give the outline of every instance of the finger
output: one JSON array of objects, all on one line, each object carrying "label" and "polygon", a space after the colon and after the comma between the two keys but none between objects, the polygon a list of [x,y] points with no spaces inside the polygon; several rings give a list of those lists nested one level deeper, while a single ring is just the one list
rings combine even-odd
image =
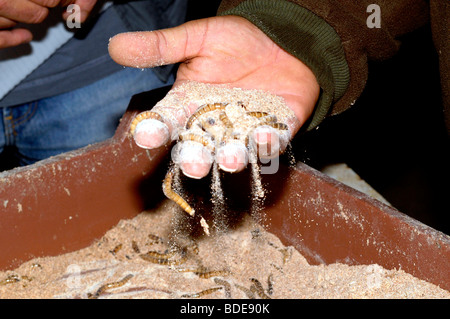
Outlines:
[{"label": "finger", "polygon": [[0,17],[0,29],[7,29],[13,27],[17,24],[16,22],[6,18]]},{"label": "finger", "polygon": [[248,151],[244,144],[237,142],[230,142],[218,149],[216,156],[216,160],[218,164],[221,169],[227,172],[234,173],[239,172],[245,169],[247,165],[249,160]]},{"label": "finger", "polygon": [[28,0],[43,7],[47,7],[50,8],[56,7],[59,3],[60,5],[61,0]]},{"label": "finger", "polygon": [[75,4],[76,0],[61,0],[59,4],[60,6],[65,7],[71,4]]},{"label": "finger", "polygon": [[[185,125],[187,118],[199,107],[194,102],[185,107],[178,105],[157,104],[151,111],[146,111],[139,114],[134,118],[130,126],[130,131],[135,141],[140,147],[150,149],[160,147],[167,143],[169,139],[173,140],[178,137],[178,130]],[[173,95],[184,94],[172,91],[168,95]]]},{"label": "finger", "polygon": [[32,36],[31,32],[25,29],[14,29],[12,30],[8,30],[0,31],[0,49],[9,47],[13,47],[21,44],[30,42],[32,40]]},{"label": "finger", "polygon": [[176,63],[187,60],[197,55],[201,47],[203,36],[207,29],[208,19],[191,21],[177,27],[147,32],[134,32],[118,34],[111,39],[109,45],[109,53],[113,60],[122,65],[131,67],[144,68]]},{"label": "finger", "polygon": [[167,125],[159,120],[155,119],[144,119],[137,124],[133,134],[133,137],[137,145],[143,148],[147,149],[151,149],[160,147],[164,145],[169,141],[170,135],[169,129]]},{"label": "finger", "polygon": [[10,19],[17,22],[29,23],[33,24],[42,22],[47,16],[49,11],[48,8],[42,6],[33,2],[26,0],[16,0],[12,1],[6,1],[0,2],[0,15],[5,18]]},{"label": "finger", "polygon": [[[80,10],[80,22],[85,22],[87,18],[96,4],[97,0],[68,0],[60,2],[63,7],[69,6],[67,5],[73,4],[78,5]],[[73,13],[71,12],[64,12],[63,14],[63,18],[66,19]]]},{"label": "finger", "polygon": [[289,142],[291,135],[289,129],[283,130],[278,130],[273,127],[266,125],[256,128],[250,135],[250,145],[260,159],[261,158],[268,159],[277,157],[282,154],[285,150]]},{"label": "finger", "polygon": [[196,179],[200,179],[206,176],[209,172],[212,166],[213,158],[211,152],[205,147],[202,144],[188,141],[188,142],[177,143],[178,150],[175,149],[174,152],[178,152],[177,156],[171,156],[179,166],[184,175]]}]

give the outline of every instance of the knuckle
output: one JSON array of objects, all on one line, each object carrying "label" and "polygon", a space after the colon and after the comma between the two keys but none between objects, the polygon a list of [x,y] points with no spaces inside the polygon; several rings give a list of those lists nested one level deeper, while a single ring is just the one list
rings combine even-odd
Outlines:
[{"label": "knuckle", "polygon": [[44,0],[43,2],[43,6],[51,8],[55,7],[62,1],[60,0]]},{"label": "knuckle", "polygon": [[8,4],[8,1],[6,0],[0,0],[0,13],[4,11]]},{"label": "knuckle", "polygon": [[41,9],[36,11],[36,12],[31,18],[29,22],[29,23],[34,24],[40,23],[43,22],[48,15],[49,11],[47,8],[42,7]]}]

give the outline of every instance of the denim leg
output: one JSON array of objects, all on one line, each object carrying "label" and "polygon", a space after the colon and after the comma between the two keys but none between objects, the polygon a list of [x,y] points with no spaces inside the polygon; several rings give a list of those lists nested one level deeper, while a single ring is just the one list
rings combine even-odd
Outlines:
[{"label": "denim leg", "polygon": [[85,87],[53,97],[40,100],[35,103],[35,108],[31,117],[15,126],[15,142],[20,158],[21,165],[31,164],[39,160],[104,140],[113,136],[120,120],[127,108],[132,95],[170,84],[174,81],[172,76],[169,83],[165,83],[159,80],[150,69],[145,70],[127,68],[99,81]]},{"label": "denim leg", "polygon": [[17,134],[15,128],[18,127],[33,117],[36,109],[37,103],[31,103],[15,107],[6,107],[0,108],[1,115],[0,128],[0,171],[7,170],[19,166],[19,156],[17,156],[17,151],[14,145]]},{"label": "denim leg", "polygon": [[7,139],[5,125],[5,117],[7,117],[7,114],[5,114],[4,109],[0,108],[0,154],[2,153],[7,143]]}]

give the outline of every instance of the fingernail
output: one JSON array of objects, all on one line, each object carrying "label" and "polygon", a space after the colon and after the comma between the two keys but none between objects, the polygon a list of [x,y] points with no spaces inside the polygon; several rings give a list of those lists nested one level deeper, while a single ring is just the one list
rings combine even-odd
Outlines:
[{"label": "fingernail", "polygon": [[249,158],[247,149],[243,143],[239,142],[229,142],[221,147],[217,152],[216,158],[220,169],[224,171],[232,173],[240,171],[246,167],[248,163]]},{"label": "fingernail", "polygon": [[272,158],[279,155],[280,149],[280,137],[276,129],[269,126],[260,126],[255,129],[251,135],[250,142],[252,147],[257,153],[259,158]]},{"label": "fingernail", "polygon": [[209,172],[211,168],[213,161],[212,153],[199,143],[187,141],[189,142],[183,142],[179,150],[178,158],[180,167],[184,175],[188,177],[196,179],[200,179],[206,176]]},{"label": "fingernail", "polygon": [[136,126],[135,131],[133,136],[136,143],[139,147],[147,149],[151,149],[159,147],[165,144],[169,139],[169,130],[166,124],[158,120],[154,119],[146,119],[139,122]]}]

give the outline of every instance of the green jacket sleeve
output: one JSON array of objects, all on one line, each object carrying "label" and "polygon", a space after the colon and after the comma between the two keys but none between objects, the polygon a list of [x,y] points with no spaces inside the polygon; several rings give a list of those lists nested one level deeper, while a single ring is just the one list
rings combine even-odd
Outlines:
[{"label": "green jacket sleeve", "polygon": [[372,28],[367,24],[369,4],[373,4],[374,0],[364,1],[344,0],[336,1],[326,0],[322,1],[312,0],[223,0],[218,13],[222,15],[237,15],[247,19],[258,27],[282,48],[305,63],[314,73],[321,88],[321,93],[313,115],[308,124],[308,129],[314,128],[328,115],[338,114],[351,106],[363,91],[367,78],[367,59],[383,59],[391,56],[398,50],[399,44],[395,38],[399,35],[410,31],[428,20],[428,4],[423,0],[378,1],[381,13],[381,27]]}]

